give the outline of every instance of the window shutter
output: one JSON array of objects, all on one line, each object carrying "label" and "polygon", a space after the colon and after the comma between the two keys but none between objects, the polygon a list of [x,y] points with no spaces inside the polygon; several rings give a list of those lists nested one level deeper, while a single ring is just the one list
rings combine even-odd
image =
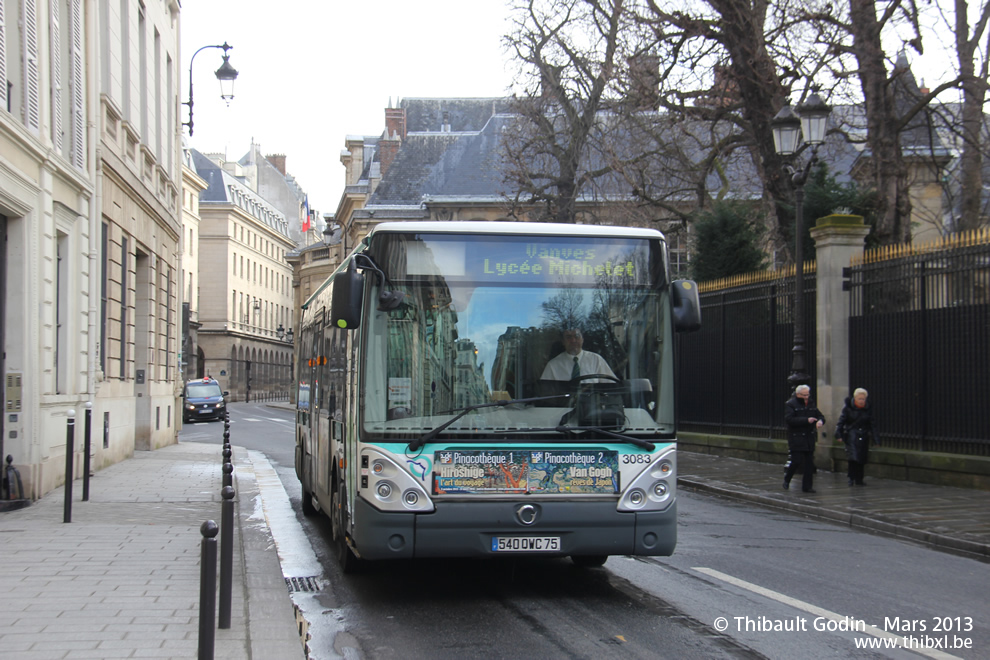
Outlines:
[{"label": "window shutter", "polygon": [[56,0],[51,3],[50,10],[50,39],[51,97],[51,136],[55,151],[61,154],[63,141],[62,128],[62,99],[61,76],[61,50],[60,27],[60,11],[61,3]]},{"label": "window shutter", "polygon": [[40,119],[39,96],[39,61],[37,23],[37,5],[36,0],[23,0],[23,10],[24,24],[23,28],[24,42],[24,95],[23,120],[26,126],[35,132],[39,131]]},{"label": "window shutter", "polygon": [[5,21],[5,5],[4,0],[0,0],[0,110],[7,110],[8,97],[8,93],[5,56],[6,58]]},{"label": "window shutter", "polygon": [[70,18],[71,24],[70,45],[70,70],[71,80],[70,84],[71,114],[71,163],[79,169],[84,169],[86,164],[85,140],[84,103],[83,74],[83,51],[82,0],[70,0]]}]

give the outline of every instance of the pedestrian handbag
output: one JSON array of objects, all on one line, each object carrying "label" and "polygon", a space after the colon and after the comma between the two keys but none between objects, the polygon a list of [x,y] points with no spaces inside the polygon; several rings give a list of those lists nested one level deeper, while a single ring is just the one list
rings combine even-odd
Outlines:
[{"label": "pedestrian handbag", "polygon": [[622,393],[612,384],[590,384],[578,390],[574,409],[566,416],[562,422],[573,414],[578,426],[590,426],[604,428],[622,428],[625,424],[625,417]]},{"label": "pedestrian handbag", "polygon": [[857,462],[866,462],[869,446],[869,433],[858,427],[854,427],[846,430],[845,445],[846,453],[849,460]]}]

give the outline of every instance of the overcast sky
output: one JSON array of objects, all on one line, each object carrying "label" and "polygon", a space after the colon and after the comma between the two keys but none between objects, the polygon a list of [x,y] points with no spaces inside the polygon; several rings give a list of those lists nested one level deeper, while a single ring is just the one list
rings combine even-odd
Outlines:
[{"label": "overcast sky", "polygon": [[[248,152],[252,140],[260,145],[263,154],[283,153],[287,158],[287,170],[309,195],[310,205],[322,214],[335,212],[344,184],[344,169],[339,159],[346,135],[380,135],[384,128],[384,108],[403,97],[484,97],[504,95],[510,81],[501,39],[507,28],[505,0],[362,0],[184,0],[181,11],[181,101],[187,101],[190,58],[200,46],[230,44],[230,63],[239,73],[229,108],[220,98],[220,86],[213,73],[222,64],[222,50],[208,49],[198,53],[193,64],[194,106],[194,134],[187,144],[202,152],[220,152],[235,161]],[[180,111],[183,123],[189,118],[184,104]]]}]

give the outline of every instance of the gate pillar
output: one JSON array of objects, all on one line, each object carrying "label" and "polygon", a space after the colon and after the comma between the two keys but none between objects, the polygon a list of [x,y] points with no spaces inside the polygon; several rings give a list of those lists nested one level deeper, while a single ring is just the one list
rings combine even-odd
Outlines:
[{"label": "gate pillar", "polygon": [[845,398],[851,394],[849,379],[849,328],[850,306],[848,295],[843,289],[843,269],[849,267],[853,256],[863,254],[865,239],[870,230],[862,216],[834,214],[818,219],[810,233],[816,244],[817,284],[816,324],[817,328],[817,378],[815,399],[826,420],[827,442],[820,441],[816,453],[816,462],[821,465],[828,465],[832,468],[829,449],[835,442],[833,432]]}]

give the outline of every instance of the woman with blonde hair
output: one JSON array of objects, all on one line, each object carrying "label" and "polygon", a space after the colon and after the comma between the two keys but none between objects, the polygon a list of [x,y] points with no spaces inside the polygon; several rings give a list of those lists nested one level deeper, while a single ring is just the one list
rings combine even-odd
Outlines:
[{"label": "woman with blonde hair", "polygon": [[846,398],[844,406],[840,414],[836,429],[836,438],[844,443],[848,461],[848,485],[866,485],[864,481],[865,465],[868,459],[869,446],[874,442],[872,408],[868,401],[868,392],[863,388],[856,388],[851,397]]}]

